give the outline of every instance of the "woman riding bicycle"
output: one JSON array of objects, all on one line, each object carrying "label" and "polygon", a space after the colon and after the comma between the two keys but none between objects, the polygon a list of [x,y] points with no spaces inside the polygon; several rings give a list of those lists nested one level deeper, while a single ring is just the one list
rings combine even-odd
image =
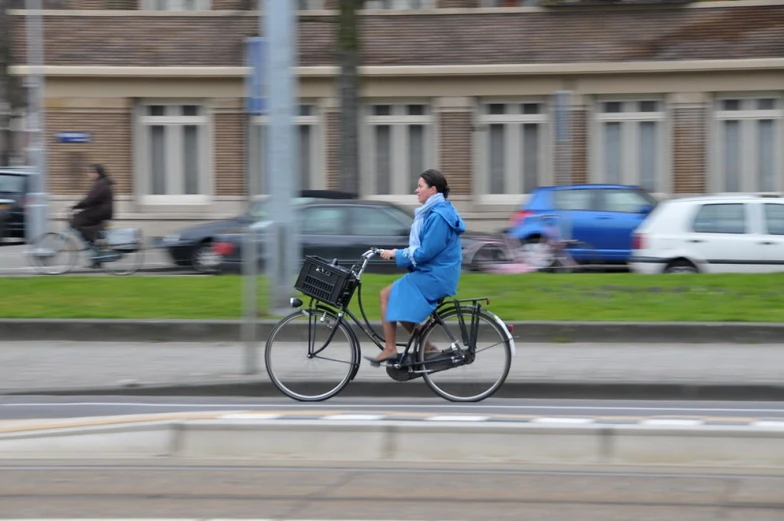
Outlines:
[{"label": "woman riding bicycle", "polygon": [[431,169],[421,174],[415,191],[422,206],[415,210],[415,218],[411,228],[408,248],[400,250],[383,250],[380,255],[384,259],[395,259],[397,265],[408,269],[408,273],[380,292],[382,324],[386,348],[376,357],[365,357],[374,365],[397,358],[396,327],[398,320],[409,333],[435,309],[440,299],[456,294],[462,266],[462,253],[460,235],[465,232],[465,224],[455,208],[447,199],[450,189],[444,176],[439,171]]}]

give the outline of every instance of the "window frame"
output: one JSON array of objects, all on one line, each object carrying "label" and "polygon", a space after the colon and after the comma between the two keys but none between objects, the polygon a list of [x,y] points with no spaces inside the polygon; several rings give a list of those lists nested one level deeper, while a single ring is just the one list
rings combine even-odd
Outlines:
[{"label": "window frame", "polygon": [[[437,0],[367,0],[363,10],[382,11],[417,11],[435,9],[438,7]],[[414,2],[422,2],[424,5],[420,7],[413,7],[410,5]],[[383,7],[388,2],[393,6],[389,7]],[[400,5],[404,5],[401,8]]]},{"label": "window frame", "polygon": [[[605,165],[604,133],[605,123],[621,123],[621,140],[620,149],[633,152],[621,158],[621,169],[618,184],[643,187],[639,169],[640,153],[640,122],[658,122],[656,135],[657,143],[657,167],[654,176],[656,186],[652,189],[646,188],[650,194],[662,196],[671,192],[673,181],[671,173],[673,162],[671,141],[672,137],[672,121],[671,108],[664,94],[652,94],[648,96],[632,95],[601,96],[596,97],[592,106],[591,131],[588,136],[589,144],[589,182],[600,184],[616,184],[616,182],[607,179]],[[625,105],[653,101],[658,104],[659,110],[650,112],[624,110],[620,112],[606,112],[602,109],[605,103],[619,102]],[[632,131],[626,131],[630,126]]]},{"label": "window frame", "polygon": [[[425,133],[424,154],[425,169],[437,168],[440,154],[439,141],[438,114],[431,99],[414,98],[410,99],[368,99],[359,110],[363,120],[361,126],[365,131],[360,134],[361,157],[362,173],[360,173],[360,193],[368,199],[408,203],[414,198],[414,184],[407,185],[408,180],[400,173],[407,172],[410,159],[407,141],[407,128],[411,125],[423,125]],[[392,168],[389,194],[379,194],[377,187],[375,126],[391,125],[391,148]],[[396,107],[404,112],[406,107],[412,105],[423,105],[426,109],[426,115],[410,115],[395,113]],[[392,105],[392,115],[373,115],[373,107],[379,105]]]},{"label": "window frame", "polygon": [[[184,12],[207,11],[212,10],[212,0],[192,0],[197,6],[193,9],[185,9],[184,6],[188,0],[139,0],[138,9],[146,11],[169,12]],[[159,1],[168,5],[163,9],[156,8]]]},{"label": "window frame", "polygon": [[[521,175],[513,175],[514,172],[520,173],[525,160],[522,154],[522,147],[518,146],[522,141],[522,127],[526,124],[537,124],[540,131],[538,157],[539,170],[538,177],[538,186],[547,186],[553,184],[554,139],[551,135],[551,115],[552,107],[549,101],[540,97],[502,98],[485,97],[478,100],[475,107],[475,128],[479,131],[474,133],[474,181],[476,189],[476,198],[483,204],[519,204],[533,193],[523,193],[522,188],[523,183]],[[504,165],[510,165],[505,168],[505,191],[501,194],[489,194],[491,180],[489,159],[490,151],[490,126],[495,124],[504,124]],[[513,105],[538,104],[541,110],[536,114],[489,114],[487,108],[495,104]]]},{"label": "window frame", "polygon": [[[782,149],[784,145],[784,97],[782,91],[760,91],[751,93],[722,93],[715,96],[710,105],[712,109],[709,118],[709,166],[706,184],[712,193],[742,193],[775,194],[784,191],[784,153]],[[760,190],[757,167],[757,146],[752,147],[754,152],[744,152],[748,147],[742,146],[746,141],[758,146],[755,122],[769,119],[774,121],[773,147],[774,165],[773,178],[774,182],[773,191]],[[740,134],[741,147],[739,187],[738,192],[729,192],[725,189],[726,185],[723,156],[724,151],[723,142],[725,121],[741,121]],[[761,99],[775,99],[778,106],[774,109],[758,109],[722,110],[723,101],[732,100],[749,101]],[[754,175],[745,175],[750,172]]]},{"label": "window frame", "polygon": [[[296,115],[293,120],[296,129],[295,138],[299,143],[299,126],[304,125],[311,127],[310,142],[310,190],[326,189],[327,181],[325,174],[325,164],[326,138],[323,117],[323,113],[319,104],[312,100],[301,100],[297,107],[308,106],[312,108],[312,113],[308,115]],[[246,161],[246,167],[250,179],[259,182],[257,172],[251,171],[256,167],[255,162],[260,151],[256,147],[260,146],[258,142],[259,135],[257,129],[262,125],[266,126],[269,119],[267,115],[253,115],[250,119],[248,130],[248,149]],[[271,195],[261,190],[266,182],[266,177],[260,181],[259,187],[254,184],[251,188],[255,195]],[[303,158],[299,153],[297,157],[298,165]],[[301,190],[304,188],[298,185],[297,190]],[[266,176],[266,167],[264,172]]]},{"label": "window frame", "polygon": [[[201,99],[146,98],[135,104],[134,111],[133,162],[134,192],[138,201],[144,205],[205,205],[210,203],[214,195],[214,112],[209,100]],[[160,125],[183,128],[190,125],[200,126],[199,141],[199,158],[198,156],[200,194],[152,194],[150,162],[152,158],[149,140],[151,127]],[[196,116],[153,116],[148,114],[149,106],[199,106],[202,114]],[[180,182],[184,176],[182,158],[174,154],[166,153],[167,179],[171,174],[168,169],[174,166],[175,178]],[[182,139],[173,138],[175,144],[182,145]]]}]

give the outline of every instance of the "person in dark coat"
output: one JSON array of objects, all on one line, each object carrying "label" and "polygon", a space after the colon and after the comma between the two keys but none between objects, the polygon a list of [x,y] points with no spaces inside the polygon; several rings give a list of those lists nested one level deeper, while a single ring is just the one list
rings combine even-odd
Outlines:
[{"label": "person in dark coat", "polygon": [[71,226],[81,233],[87,243],[93,248],[99,232],[103,227],[104,223],[111,220],[114,215],[114,198],[112,186],[114,182],[109,178],[104,167],[97,164],[91,166],[89,174],[94,183],[85,198],[73,206],[73,210],[81,210],[71,218]]}]

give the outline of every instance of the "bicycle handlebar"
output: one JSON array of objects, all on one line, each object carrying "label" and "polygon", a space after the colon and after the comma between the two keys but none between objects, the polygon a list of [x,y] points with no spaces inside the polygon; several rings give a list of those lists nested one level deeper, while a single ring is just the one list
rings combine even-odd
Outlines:
[{"label": "bicycle handlebar", "polygon": [[362,254],[362,258],[368,260],[376,255],[381,254],[379,253],[383,250],[382,249],[371,247],[371,248]]}]

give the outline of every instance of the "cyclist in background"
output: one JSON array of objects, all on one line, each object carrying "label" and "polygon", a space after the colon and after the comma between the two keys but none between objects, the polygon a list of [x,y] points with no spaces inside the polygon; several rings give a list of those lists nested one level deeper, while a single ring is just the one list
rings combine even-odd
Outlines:
[{"label": "cyclist in background", "polygon": [[112,220],[114,213],[114,196],[112,186],[114,182],[108,176],[104,167],[98,163],[90,167],[89,175],[93,183],[91,188],[84,198],[71,208],[75,210],[81,210],[71,218],[71,226],[79,232],[93,252],[93,266],[97,265],[97,260],[101,254],[95,244],[98,234],[106,222]]}]

